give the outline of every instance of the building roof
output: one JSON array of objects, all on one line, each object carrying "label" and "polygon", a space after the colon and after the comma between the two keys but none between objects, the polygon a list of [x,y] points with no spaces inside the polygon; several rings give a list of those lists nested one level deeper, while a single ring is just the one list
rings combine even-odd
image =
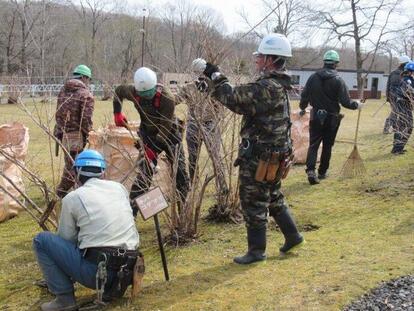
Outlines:
[{"label": "building roof", "polygon": [[[293,71],[291,70],[300,71],[310,71],[314,72],[321,69],[322,68],[303,68],[295,67],[293,68],[289,68],[288,71]],[[372,71],[362,70],[363,73],[378,74],[385,74],[385,72],[383,71]],[[339,72],[347,72],[356,73],[357,71],[358,70],[348,69],[335,69]]]}]

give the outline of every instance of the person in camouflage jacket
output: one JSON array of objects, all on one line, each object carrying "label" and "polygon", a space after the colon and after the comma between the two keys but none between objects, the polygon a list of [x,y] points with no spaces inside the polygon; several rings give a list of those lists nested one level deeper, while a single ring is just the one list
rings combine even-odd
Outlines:
[{"label": "person in camouflage jacket", "polygon": [[67,80],[59,93],[57,101],[57,107],[55,116],[56,122],[54,133],[55,137],[61,141],[67,152],[64,152],[64,160],[65,164],[60,182],[57,188],[57,195],[62,198],[66,195],[68,191],[72,188],[75,182],[75,178],[73,168],[73,161],[79,153],[83,150],[87,140],[89,131],[91,131],[93,126],[92,117],[94,109],[94,98],[88,87],[92,76],[91,71],[86,65],[78,65],[73,72],[73,78]]},{"label": "person in camouflage jacket", "polygon": [[278,34],[270,34],[263,38],[256,53],[256,68],[260,73],[260,78],[255,82],[234,87],[229,84],[227,78],[221,74],[218,67],[201,59],[194,60],[193,66],[196,71],[201,71],[214,82],[214,90],[212,96],[233,112],[243,115],[240,134],[242,139],[238,158],[235,164],[239,166],[239,189],[241,206],[246,223],[248,248],[247,253],[243,256],[233,258],[235,263],[242,264],[248,264],[266,259],[266,238],[267,212],[274,218],[285,238],[285,243],[280,249],[281,253],[285,253],[302,244],[304,240],[288,210],[288,206],[281,191],[281,177],[271,181],[257,181],[256,172],[262,155],[267,152],[276,152],[281,155],[284,161],[292,152],[292,143],[290,137],[290,110],[287,90],[290,86],[290,78],[285,71],[286,58],[291,57],[291,45],[285,36]]},{"label": "person in camouflage jacket", "polygon": [[[140,170],[131,188],[130,194],[134,215],[138,212],[137,207],[133,200],[137,197],[144,193],[149,189],[157,162],[157,158],[160,153],[164,151],[172,167],[175,160],[178,162],[176,177],[177,192],[179,200],[179,205],[185,202],[189,187],[189,181],[182,144],[182,136],[183,126],[174,113],[176,103],[176,99],[169,89],[157,83],[156,74],[151,70],[145,67],[142,67],[136,71],[134,78],[134,85],[121,85],[116,88],[113,103],[114,121],[117,126],[127,126],[127,121],[126,117],[122,112],[122,106],[123,100],[128,100],[134,103],[134,105],[140,116],[140,121],[139,134],[145,153],[145,157],[147,161],[140,161],[138,165]],[[137,148],[140,149],[141,145],[137,143]]]}]

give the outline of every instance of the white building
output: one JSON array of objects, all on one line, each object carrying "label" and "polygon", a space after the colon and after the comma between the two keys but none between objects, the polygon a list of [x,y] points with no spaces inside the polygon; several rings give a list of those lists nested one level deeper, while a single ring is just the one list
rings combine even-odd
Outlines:
[{"label": "white building", "polygon": [[[364,85],[364,98],[381,98],[381,96],[386,94],[385,93],[388,76],[381,71],[373,71],[369,72],[364,72],[363,75],[367,74]],[[355,70],[344,70],[338,69],[338,73],[340,77],[344,80],[350,92],[351,98],[358,98],[357,89],[357,74]],[[305,86],[306,82],[311,74],[320,69],[289,69],[289,72],[295,85],[298,85],[300,90]]]}]

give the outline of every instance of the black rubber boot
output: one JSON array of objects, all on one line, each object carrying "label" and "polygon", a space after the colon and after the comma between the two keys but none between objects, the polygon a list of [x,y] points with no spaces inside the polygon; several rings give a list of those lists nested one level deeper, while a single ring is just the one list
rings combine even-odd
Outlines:
[{"label": "black rubber boot", "polygon": [[247,228],[247,233],[248,249],[247,253],[243,256],[235,257],[234,262],[238,264],[250,264],[256,262],[265,260],[266,258],[265,252],[266,248],[266,227],[257,229],[255,228]]},{"label": "black rubber boot", "polygon": [[308,181],[310,184],[311,185],[315,185],[320,183],[320,182],[315,172],[316,171],[307,171]]},{"label": "black rubber boot", "polygon": [[325,173],[318,172],[318,179],[321,180],[325,179],[329,176],[328,172],[323,172]]},{"label": "black rubber boot", "polygon": [[44,311],[71,311],[78,310],[78,305],[77,307],[76,302],[73,291],[71,293],[56,295],[56,298],[50,302],[44,303],[41,306],[41,310]]},{"label": "black rubber boot", "polygon": [[292,250],[296,247],[303,245],[304,241],[303,236],[299,233],[295,223],[287,208],[281,212],[273,216],[285,238],[285,242],[283,246],[279,249],[281,253],[287,253]]}]

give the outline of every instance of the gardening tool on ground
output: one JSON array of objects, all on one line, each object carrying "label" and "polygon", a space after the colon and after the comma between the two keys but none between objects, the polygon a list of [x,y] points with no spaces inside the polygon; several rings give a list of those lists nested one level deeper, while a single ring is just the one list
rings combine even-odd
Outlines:
[{"label": "gardening tool on ground", "polygon": [[[363,175],[366,171],[363,161],[360,155],[357,147],[357,143],[358,133],[360,121],[361,109],[358,110],[358,115],[356,128],[354,140],[354,144],[353,149],[347,160],[344,164],[341,171],[341,175],[342,177],[351,178]],[[361,102],[365,102],[365,100],[361,100]]]}]

